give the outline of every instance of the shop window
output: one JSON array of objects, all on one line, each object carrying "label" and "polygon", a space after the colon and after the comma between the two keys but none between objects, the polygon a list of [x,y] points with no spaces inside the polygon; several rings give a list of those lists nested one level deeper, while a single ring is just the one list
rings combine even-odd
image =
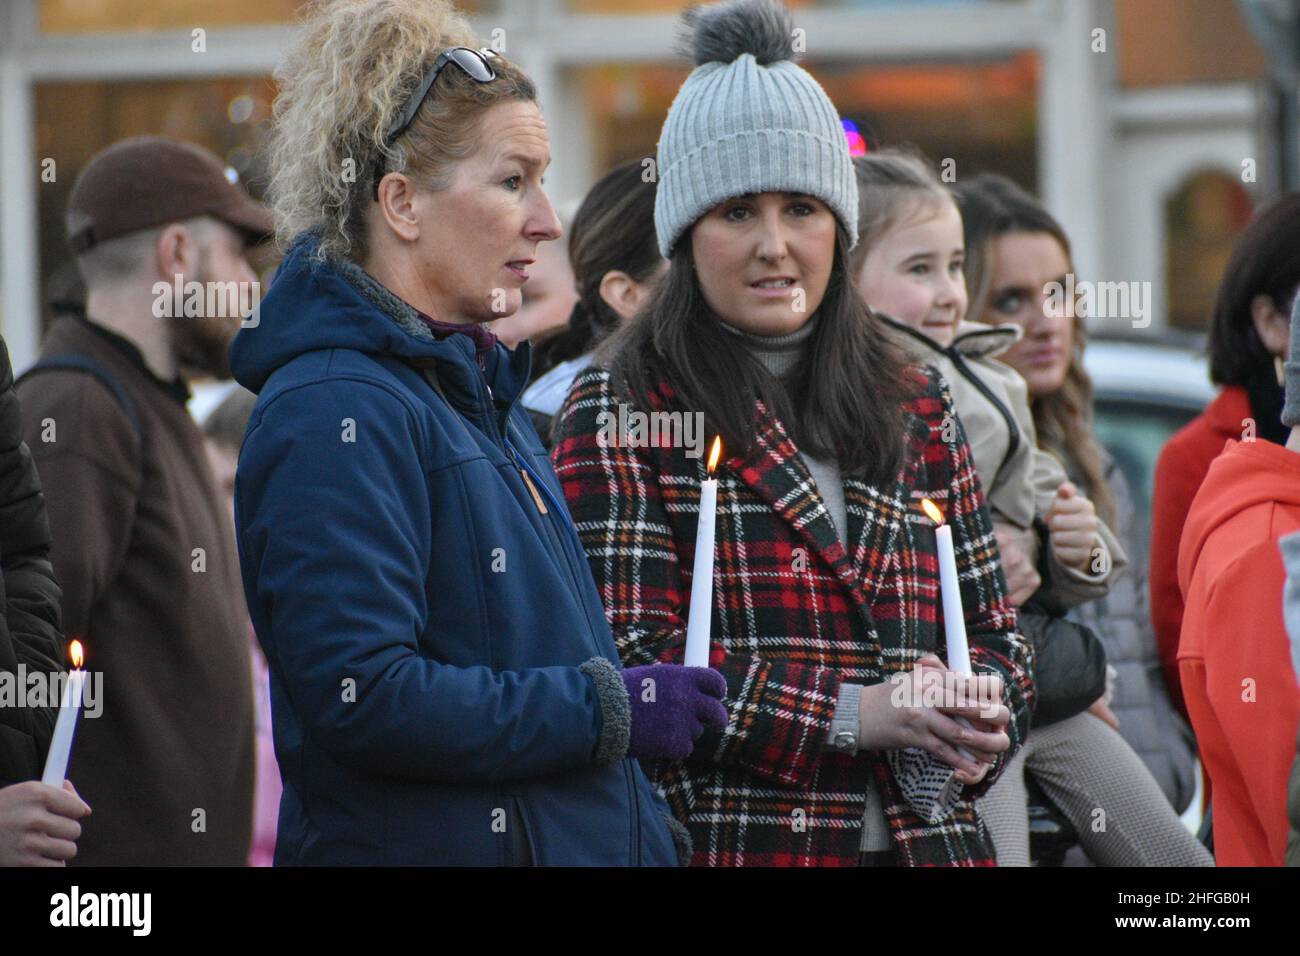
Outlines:
[{"label": "shop window", "polygon": [[[275,91],[272,79],[242,77],[186,81],[40,84],[36,88],[36,145],[39,169],[48,166],[44,161],[52,160],[53,180],[37,179],[37,199],[41,301],[47,322],[51,315],[50,302],[79,301],[84,292],[66,241],[64,218],[67,201],[78,173],[95,153],[116,141],[135,135],[165,135],[202,145],[224,159],[254,196],[261,199],[266,179],[264,141]],[[270,263],[253,262],[259,270]]]},{"label": "shop window", "polygon": [[1126,88],[1252,80],[1266,73],[1268,61],[1248,29],[1237,0],[1115,0],[1114,16],[1119,84]]},{"label": "shop window", "polygon": [[1167,296],[1170,325],[1191,330],[1204,330],[1208,328],[1218,288],[1236,240],[1252,217],[1252,198],[1237,177],[1220,171],[1202,170],[1187,177],[1165,203],[1165,217]]},{"label": "shop window", "polygon": [[[1003,172],[1033,191],[1037,186],[1037,109],[1038,59],[1031,53],[997,61],[870,66],[811,62],[805,64],[824,87],[844,119],[853,124],[868,149],[907,143],[917,146],[938,163],[950,158],[956,178],[987,171]],[[574,69],[572,86],[592,119],[593,168],[599,173],[630,159],[655,156],[658,136],[669,107],[688,71],[685,67],[612,64]]]}]

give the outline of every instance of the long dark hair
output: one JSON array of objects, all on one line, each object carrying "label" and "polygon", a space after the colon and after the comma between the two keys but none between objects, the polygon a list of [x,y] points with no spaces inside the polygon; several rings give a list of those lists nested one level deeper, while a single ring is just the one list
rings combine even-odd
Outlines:
[{"label": "long dark hair", "polygon": [[1268,295],[1283,314],[1289,314],[1292,298],[1300,282],[1300,193],[1293,192],[1283,196],[1259,213],[1243,232],[1234,246],[1217,293],[1208,339],[1211,381],[1220,385],[1247,385],[1257,368],[1273,374],[1273,356],[1260,340],[1252,321],[1251,303],[1258,294]]},{"label": "long dark hair", "polygon": [[555,366],[591,351],[620,324],[620,316],[600,295],[600,284],[609,271],[622,271],[639,284],[649,280],[661,263],[654,225],[656,182],[644,180],[641,160],[634,160],[608,171],[588,192],[570,225],[568,251],[579,295],[564,331],[534,350],[533,377],[538,377]]},{"label": "long dark hair", "polygon": [[672,389],[679,409],[704,412],[706,432],[720,434],[729,454],[743,454],[754,448],[754,401],[760,400],[781,421],[799,448],[817,457],[836,458],[842,471],[878,485],[894,481],[904,460],[903,405],[914,391],[909,381],[906,362],[855,289],[847,274],[849,235],[839,223],[830,280],[817,314],[817,327],[804,356],[784,383],[768,372],[726,329],[706,301],[694,268],[689,232],[676,243],[668,272],[643,310],[610,337],[598,354],[598,362],[609,367],[616,382],[626,387],[634,405],[650,410],[665,381]]},{"label": "long dark hair", "polygon": [[[984,173],[953,187],[963,221],[966,255],[964,269],[969,295],[968,317],[980,322],[992,292],[991,285],[994,270],[993,243],[1002,236],[1015,233],[1047,233],[1059,243],[1072,273],[1074,269],[1068,237],[1060,223],[1036,200],[1007,177]],[[1102,520],[1113,525],[1115,518],[1115,501],[1105,476],[1105,456],[1093,433],[1093,385],[1082,363],[1087,331],[1078,308],[1073,311],[1073,343],[1070,361],[1062,386],[1050,394],[1030,398],[1039,444],[1073,461],[1081,474],[1082,481]]]},{"label": "long dark hair", "polygon": [[1287,430],[1279,421],[1284,393],[1277,380],[1273,356],[1259,337],[1252,316],[1252,301],[1258,295],[1268,295],[1279,311],[1289,316],[1293,297],[1300,282],[1300,192],[1283,195],[1256,216],[1236,242],[1217,292],[1208,338],[1211,380],[1217,385],[1245,387],[1261,436],[1276,443],[1285,442]]}]

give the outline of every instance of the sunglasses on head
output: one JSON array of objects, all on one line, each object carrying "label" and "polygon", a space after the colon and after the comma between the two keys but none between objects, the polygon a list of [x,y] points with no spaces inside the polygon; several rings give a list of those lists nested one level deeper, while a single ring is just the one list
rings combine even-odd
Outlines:
[{"label": "sunglasses on head", "polygon": [[[486,83],[496,79],[496,73],[489,60],[496,57],[496,53],[489,48],[474,49],[466,47],[454,47],[443,52],[435,60],[419,86],[407,101],[397,118],[385,133],[384,144],[388,147],[410,127],[422,104],[440,74],[448,64],[454,64],[472,79],[479,83]],[[384,157],[382,152],[376,164],[374,180],[375,188],[375,198],[378,199],[378,185],[382,175]]]}]

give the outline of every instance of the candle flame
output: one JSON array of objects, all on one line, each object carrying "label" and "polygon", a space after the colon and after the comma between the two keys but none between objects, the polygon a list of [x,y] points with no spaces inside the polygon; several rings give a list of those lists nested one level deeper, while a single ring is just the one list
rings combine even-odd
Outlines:
[{"label": "candle flame", "polygon": [[84,660],[84,652],[82,643],[78,640],[73,639],[69,646],[69,655],[74,667],[78,669],[82,668]]},{"label": "candle flame", "polygon": [[942,512],[929,498],[923,498],[921,502],[921,507],[931,519],[938,525],[944,524],[944,517]]},{"label": "candle flame", "polygon": [[722,448],[720,438],[720,436],[716,436],[712,446],[707,465],[708,474],[712,476],[715,470],[720,457]]}]

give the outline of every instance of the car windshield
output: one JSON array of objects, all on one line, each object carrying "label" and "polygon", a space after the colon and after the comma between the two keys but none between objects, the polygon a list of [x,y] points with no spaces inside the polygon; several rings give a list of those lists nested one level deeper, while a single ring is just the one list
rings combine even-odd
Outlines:
[{"label": "car windshield", "polygon": [[1198,412],[1181,403],[1162,404],[1160,398],[1148,397],[1140,401],[1098,396],[1095,407],[1095,428],[1098,439],[1116,460],[1131,488],[1135,510],[1134,547],[1139,553],[1133,557],[1145,557],[1149,545],[1152,497],[1155,465],[1161,450],[1170,437],[1190,421]]}]

